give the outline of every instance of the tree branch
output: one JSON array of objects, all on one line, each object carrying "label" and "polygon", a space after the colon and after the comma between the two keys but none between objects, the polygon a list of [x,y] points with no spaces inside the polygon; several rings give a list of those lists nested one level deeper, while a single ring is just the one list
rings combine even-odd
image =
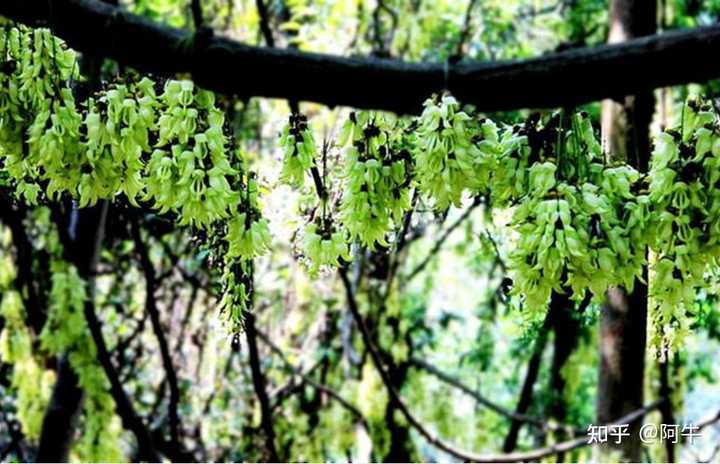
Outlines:
[{"label": "tree branch", "polygon": [[255,314],[250,310],[245,317],[245,333],[248,346],[250,365],[254,389],[260,403],[261,415],[261,425],[265,434],[265,439],[267,451],[269,455],[267,460],[271,462],[279,462],[278,454],[275,444],[275,434],[272,419],[272,411],[266,388],[266,382],[261,368],[257,345],[257,333],[255,322]]},{"label": "tree branch", "polygon": [[165,336],[156,302],[155,293],[157,283],[154,265],[150,259],[147,247],[141,238],[137,217],[133,216],[131,222],[131,231],[136,251],[139,256],[145,280],[145,308],[150,317],[152,328],[160,349],[162,362],[170,392],[168,407],[168,412],[170,428],[170,437],[171,443],[175,448],[180,448],[178,405],[180,401],[180,395],[176,371],[174,367],[167,340]]},{"label": "tree branch", "polygon": [[477,0],[469,0],[466,10],[462,28],[460,32],[459,39],[456,48],[455,53],[458,57],[462,57],[465,53],[465,47],[468,40],[471,34],[471,30],[472,14],[475,7],[477,3]]},{"label": "tree branch", "polygon": [[270,27],[270,20],[268,11],[266,6],[263,0],[256,0],[255,2],[259,17],[259,23],[260,29],[266,44],[270,48],[274,48],[275,46],[274,36]]},{"label": "tree branch", "polygon": [[[138,446],[139,459],[158,463],[160,458],[154,447],[153,441],[145,425],[137,414],[119,379],[117,371],[112,363],[110,355],[102,333],[101,323],[95,312],[92,292],[86,300],[84,306],[84,313],[87,324],[97,351],[97,358],[103,369],[110,384],[110,392],[115,402],[116,411],[124,426],[135,435]],[[107,215],[108,203],[103,201],[96,241],[95,249],[98,254],[103,235],[105,220]]]},{"label": "tree branch", "polygon": [[694,424],[698,427],[698,431],[702,430],[716,423],[720,422],[720,410],[718,410],[714,415],[696,424]]},{"label": "tree branch", "polygon": [[202,28],[204,23],[203,18],[203,12],[201,2],[201,0],[191,0],[191,10],[193,21],[194,26],[196,31]]},{"label": "tree branch", "polygon": [[[361,315],[345,268],[340,267],[339,272],[346,294],[348,305],[361,334],[362,339],[368,350],[370,357],[386,388],[390,400],[394,403],[410,425],[431,445],[460,460],[479,463],[494,463],[532,461],[537,461],[545,457],[573,450],[590,444],[590,436],[585,436],[572,440],[525,452],[517,452],[505,454],[491,454],[479,455],[472,452],[460,449],[442,440],[429,430],[411,413],[409,409],[393,386],[388,373],[383,365],[379,352],[373,343],[368,329]],[[649,412],[657,408],[666,399],[662,399],[630,413],[609,425],[631,423],[636,421]]]},{"label": "tree branch", "polygon": [[[548,338],[548,332],[551,325],[551,316],[549,312],[545,318],[543,325],[540,329],[535,341],[532,354],[526,369],[525,377],[515,411],[516,414],[524,414],[529,408],[531,404],[533,395],[534,387],[538,377],[541,365],[543,352],[544,353]],[[515,420],[513,420],[503,443],[503,451],[507,453],[514,451],[523,422]]]},{"label": "tree branch", "polygon": [[[523,108],[546,108],[570,106],[606,98],[615,98],[665,86],[709,80],[720,75],[720,61],[711,59],[701,60],[697,56],[715,56],[720,49],[720,25],[664,33],[616,44],[569,50],[520,61],[470,62],[442,64],[415,63],[369,58],[348,58],[312,53],[249,46],[221,37],[209,37],[194,42],[192,33],[160,25],[96,0],[53,0],[52,30],[79,51],[110,58],[143,71],[162,74],[191,73],[199,85],[224,94],[311,101],[334,106],[338,105],[387,110],[402,113],[416,113],[429,95],[447,88],[462,102],[475,104],[480,111],[496,111]],[[30,25],[49,24],[49,3],[45,0],[4,0],[0,5],[0,14]]]},{"label": "tree branch", "polygon": [[443,382],[458,389],[472,398],[480,404],[501,415],[514,421],[526,423],[530,424],[544,430],[558,431],[563,430],[569,430],[567,425],[552,423],[545,419],[516,412],[495,403],[485,397],[475,390],[462,383],[459,379],[442,371],[428,362],[419,358],[414,357],[409,360],[412,365],[433,375]]},{"label": "tree branch", "polygon": [[479,196],[474,199],[472,204],[443,232],[427,255],[409,274],[405,280],[409,282],[414,279],[417,275],[425,269],[432,259],[440,250],[450,234],[460,226],[470,215],[475,208],[482,203],[481,198]]},{"label": "tree branch", "polygon": [[366,430],[369,430],[369,425],[359,409],[339,394],[330,388],[313,380],[310,376],[294,365],[290,362],[280,348],[270,340],[268,336],[260,331],[256,331],[258,336],[275,354],[279,356],[283,363],[289,371],[298,376],[306,383],[320,392],[324,393],[335,400],[355,416],[357,420],[361,423]]}]

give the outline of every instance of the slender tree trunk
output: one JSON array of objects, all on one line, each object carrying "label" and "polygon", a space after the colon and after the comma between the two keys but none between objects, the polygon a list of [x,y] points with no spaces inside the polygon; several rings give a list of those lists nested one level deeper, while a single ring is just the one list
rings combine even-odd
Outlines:
[{"label": "slender tree trunk", "polygon": [[[549,312],[535,342],[533,353],[528,364],[525,378],[519,399],[514,413],[523,414],[527,413],[532,401],[534,386],[537,380],[539,374],[542,358],[547,342],[547,336],[551,321],[551,313]],[[509,453],[515,450],[520,430],[524,422],[513,419],[503,445],[503,452]]]},{"label": "slender tree trunk", "polygon": [[[636,280],[633,291],[629,294],[623,287],[609,290],[602,312],[600,322],[600,364],[598,381],[597,418],[598,423],[610,422],[633,410],[643,407],[643,392],[646,343],[646,334],[648,290],[646,285]],[[647,171],[650,151],[649,128],[654,108],[654,100],[652,92],[625,97],[617,101],[603,101],[602,116],[603,145],[610,156],[626,160],[631,165],[643,172]],[[609,43],[615,43],[654,33],[656,29],[657,0],[611,0]],[[638,434],[641,423],[637,421],[629,427],[630,436],[613,448],[619,449],[624,460],[640,461],[641,445]],[[647,274],[646,267],[643,271],[646,282]]]},{"label": "slender tree trunk", "polygon": [[[383,462],[412,462],[417,460],[413,443],[410,434],[410,426],[404,421],[396,419],[399,415],[399,411],[395,402],[389,401],[386,408],[385,415],[386,424],[390,435],[390,446],[387,452],[383,457]],[[385,360],[389,373],[391,382],[396,391],[400,391],[405,383],[410,365],[407,361],[399,364],[395,363],[391,355],[384,350],[380,353]],[[393,317],[387,322],[394,330],[397,343],[403,343],[397,339],[399,335],[398,320]]]},{"label": "slender tree trunk", "polygon": [[[672,390],[672,386],[670,382],[670,359],[666,359],[658,362],[658,368],[660,380],[659,397],[668,399],[659,407],[661,415],[661,423],[666,424],[676,424],[673,407],[673,403],[671,399]],[[672,440],[664,440],[664,444],[666,453],[666,462],[675,462],[675,445]]]},{"label": "slender tree trunk", "polygon": [[554,348],[550,376],[550,383],[552,395],[552,400],[550,406],[550,415],[559,422],[565,422],[567,413],[567,402],[564,396],[566,382],[562,371],[568,360],[578,346],[580,331],[580,321],[576,315],[574,305],[566,294],[553,293],[553,298],[551,302],[552,324],[554,335]]},{"label": "slender tree trunk", "polygon": [[255,325],[255,316],[252,312],[248,312],[246,316],[245,325],[245,333],[248,346],[249,358],[254,389],[259,401],[261,410],[261,424],[264,434],[267,456],[267,460],[273,462],[279,461],[277,449],[275,443],[275,433],[272,418],[272,411],[270,405],[270,401],[266,389],[266,380],[261,368],[257,345],[257,335]]}]

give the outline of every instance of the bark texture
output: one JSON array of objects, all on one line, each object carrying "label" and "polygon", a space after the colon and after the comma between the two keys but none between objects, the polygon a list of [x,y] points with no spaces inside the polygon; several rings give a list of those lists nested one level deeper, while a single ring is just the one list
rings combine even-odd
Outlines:
[{"label": "bark texture", "polygon": [[475,104],[480,111],[498,111],[525,108],[555,108],[642,92],[653,88],[711,79],[720,74],[720,60],[701,59],[697,56],[715,56],[720,50],[720,25],[664,33],[660,35],[619,43],[622,36],[637,37],[645,34],[645,17],[655,19],[656,6],[647,1],[623,1],[631,6],[613,9],[612,44],[595,47],[572,49],[526,60],[487,62],[412,63],[371,57],[353,58],[245,45],[226,38],[213,36],[209,29],[199,30],[196,34],[164,26],[95,0],[53,0],[52,21],[47,0],[3,0],[0,4],[0,14],[31,25],[45,24],[77,50],[109,58],[137,69],[162,75],[190,73],[199,85],[217,92],[246,98],[254,96],[394,111],[400,113],[417,113],[425,98],[446,88],[462,102]]},{"label": "bark texture", "polygon": [[[643,405],[644,372],[645,364],[648,290],[646,285],[637,280],[631,293],[623,288],[612,288],[606,296],[600,319],[600,366],[598,380],[597,415],[598,424],[610,422]],[[609,100],[603,101],[602,116],[602,133],[603,145],[610,156],[624,160],[642,172],[647,171],[650,151],[649,127],[654,109],[654,98],[650,90],[613,101]],[[609,43],[619,43],[655,33],[656,27],[657,4],[655,0],[611,0],[610,13]],[[604,450],[615,449],[620,450],[622,460],[637,462],[641,456],[641,443],[639,439],[640,420],[629,425],[630,436],[625,438],[620,445],[610,445]],[[643,271],[645,282],[647,278],[647,267]]]}]

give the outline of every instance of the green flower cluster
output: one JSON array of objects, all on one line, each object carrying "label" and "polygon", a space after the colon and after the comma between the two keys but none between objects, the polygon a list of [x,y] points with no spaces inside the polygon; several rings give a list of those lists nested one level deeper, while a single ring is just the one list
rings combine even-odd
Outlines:
[{"label": "green flower cluster", "polygon": [[337,230],[330,224],[325,221],[316,221],[316,223],[311,223],[305,228],[304,237],[304,255],[309,261],[309,269],[311,275],[316,276],[322,266],[338,266],[340,258],[348,263],[351,260],[347,238],[343,230]]},{"label": "green flower cluster", "polygon": [[376,244],[389,247],[386,236],[402,219],[405,212],[410,209],[410,190],[412,162],[409,152],[404,148],[403,131],[396,122],[391,122],[382,115],[376,113],[360,112],[352,113],[344,125],[339,143],[343,146],[348,145],[346,149],[346,165],[343,177],[343,192],[340,208],[340,218],[351,240],[357,239],[372,250]]},{"label": "green flower cluster", "polygon": [[308,127],[307,116],[294,113],[290,115],[288,124],[284,129],[281,135],[281,146],[284,152],[281,180],[297,188],[301,188],[304,183],[306,172],[315,165],[316,149],[315,141],[312,132]]},{"label": "green flower cluster", "polygon": [[230,263],[225,266],[222,278],[223,285],[222,294],[219,305],[219,312],[224,321],[228,333],[235,334],[239,333],[244,329],[245,315],[250,309],[250,297],[249,290],[244,278],[247,272],[247,263]]},{"label": "green flower cluster", "polygon": [[601,162],[595,149],[598,145],[593,133],[582,130],[586,116],[574,115],[567,129],[561,127],[560,114],[543,123],[539,118],[530,118],[524,126],[510,131],[519,139],[510,143],[513,148],[510,157],[527,166],[527,176],[512,179],[503,174],[500,202],[516,203],[511,228],[518,238],[508,259],[513,285],[512,293],[521,295],[529,311],[536,314],[545,310],[552,291],[563,293],[571,289],[574,298],[582,298],[587,288],[597,297],[602,298],[609,287],[621,284],[631,289],[645,262],[645,246],[643,227],[649,220],[646,195],[636,195],[642,181],[639,173],[628,166],[608,166]]},{"label": "green flower cluster", "polygon": [[[36,359],[33,350],[31,334],[25,323],[25,318],[21,296],[12,286],[15,278],[15,270],[9,255],[0,257],[0,290],[2,294],[2,301],[0,305],[0,314],[4,321],[4,326],[0,335],[0,361],[13,366],[11,381],[11,388],[15,391],[17,416],[24,435],[32,442],[36,442],[39,438],[44,416],[55,378],[53,371],[44,369]],[[3,243],[3,254],[5,247],[8,243]]]},{"label": "green flower cluster", "polygon": [[270,249],[271,239],[267,220],[261,216],[258,204],[258,186],[254,174],[250,173],[247,177],[247,183],[242,200],[238,205],[236,214],[228,220],[226,239],[228,245],[227,258],[245,261],[251,260],[264,254]]},{"label": "green flower cluster", "polygon": [[250,172],[243,176],[239,174],[236,176],[237,182],[242,188],[241,199],[236,208],[235,214],[226,222],[226,232],[218,247],[222,251],[223,273],[221,277],[222,287],[222,297],[220,303],[220,312],[224,317],[229,333],[238,334],[243,329],[245,313],[251,309],[253,260],[269,251],[271,244],[271,237],[267,220],[261,216],[258,204],[258,184],[254,173]]},{"label": "green flower cluster", "polygon": [[[0,29],[0,158],[4,158],[6,173],[15,180],[16,195],[34,204],[42,191],[37,180],[51,178],[61,166],[62,160],[55,160],[54,156],[72,146],[76,141],[78,115],[71,101],[72,97],[66,83],[71,77],[75,77],[75,54],[46,29],[33,29],[22,26],[12,26],[5,24]],[[41,170],[41,162],[50,163],[52,172],[46,173]],[[31,140],[24,139],[28,132]],[[38,147],[43,148],[42,152],[37,151]]]},{"label": "green flower cluster", "polygon": [[32,204],[36,203],[44,185],[46,194],[51,198],[66,191],[77,198],[81,207],[94,204],[100,199],[112,199],[122,192],[133,206],[140,200],[150,202],[163,213],[170,211],[179,213],[179,223],[206,228],[214,222],[229,217],[240,197],[226,179],[234,174],[227,155],[228,141],[224,131],[224,113],[216,107],[213,93],[196,88],[191,81],[168,80],[157,96],[157,84],[147,77],[136,80],[131,76],[128,82],[115,82],[88,99],[77,104],[69,87],[70,78],[76,78],[75,54],[47,30],[5,26],[0,32],[0,157],[4,159],[4,171],[16,185],[16,194]]},{"label": "green flower cluster", "polygon": [[109,392],[109,385],[104,372],[97,360],[95,345],[89,333],[84,316],[84,307],[87,296],[84,283],[73,266],[59,260],[55,260],[51,263],[52,277],[52,286],[50,294],[50,308],[47,321],[40,336],[41,347],[57,357],[69,352],[70,364],[77,375],[79,386],[83,389],[85,397],[83,404],[84,418],[83,434],[75,446],[75,450],[84,460],[93,461],[116,462],[124,459],[119,444],[122,431],[119,420],[115,415],[115,404]]},{"label": "green flower cluster", "polygon": [[159,97],[158,141],[146,168],[148,197],[154,198],[155,204],[161,211],[175,210],[180,212],[181,224],[190,224],[204,227],[219,219],[227,218],[239,200],[239,193],[231,188],[227,178],[235,174],[227,155],[227,141],[223,131],[224,113],[215,107],[214,94],[194,87],[191,81],[166,81],[163,94]]},{"label": "green flower cluster", "polygon": [[[143,169],[143,156],[150,152],[150,140],[152,132],[156,129],[156,98],[154,84],[150,79],[144,78],[138,82],[114,83],[85,103],[84,131],[85,136],[82,142],[83,163],[78,172],[80,178],[77,189],[80,199],[80,206],[91,205],[101,199],[110,199],[120,192],[124,193],[130,203],[137,206],[137,199],[142,196],[144,188]],[[63,190],[74,192],[75,188],[69,186]]]},{"label": "green flower cluster", "polygon": [[684,107],[682,127],[663,132],[656,137],[649,176],[650,190],[654,219],[649,229],[650,245],[656,255],[652,268],[650,293],[651,301],[650,315],[656,328],[650,336],[661,356],[678,344],[689,330],[694,304],[695,290],[704,284],[704,276],[710,264],[717,263],[720,252],[720,122],[711,104],[690,98]]},{"label": "green flower cluster", "polygon": [[[420,191],[435,202],[436,209],[445,210],[450,204],[460,206],[463,192],[467,189],[476,192],[485,190],[495,157],[494,144],[498,139],[492,123],[486,120],[482,125],[472,120],[470,115],[460,109],[459,103],[450,95],[446,95],[441,98],[430,98],[424,103],[425,109],[417,121],[414,144],[412,152],[416,168],[416,180]],[[483,144],[484,139],[489,142]]]}]

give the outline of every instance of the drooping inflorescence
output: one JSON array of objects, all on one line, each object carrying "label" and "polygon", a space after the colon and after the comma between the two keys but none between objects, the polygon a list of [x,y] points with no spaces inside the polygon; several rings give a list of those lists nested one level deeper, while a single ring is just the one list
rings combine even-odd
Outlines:
[{"label": "drooping inflorescence", "polygon": [[311,167],[315,166],[316,150],[315,141],[312,132],[309,128],[307,118],[305,115],[294,113],[290,115],[288,124],[285,128],[281,136],[281,145],[284,151],[283,164],[281,176],[282,180],[296,187],[302,187],[306,176]]},{"label": "drooping inflorescence", "polygon": [[[714,108],[698,100],[688,101],[681,126],[657,135],[649,174],[643,174],[624,163],[606,161],[588,114],[561,112],[546,116],[532,115],[522,125],[500,126],[445,94],[429,98],[420,117],[404,119],[373,112],[350,113],[335,144],[344,163],[334,192],[322,156],[322,178],[315,137],[305,115],[293,113],[279,139],[284,153],[280,179],[296,188],[306,188],[306,176],[311,173],[320,202],[304,225],[301,250],[311,273],[350,262],[350,246],[389,250],[418,198],[439,214],[469,198],[485,198],[490,208],[512,210],[507,261],[514,294],[531,314],[543,314],[553,291],[581,299],[589,292],[599,300],[614,285],[631,289],[650,260],[651,316],[658,331],[652,335],[656,345],[668,350],[690,328],[693,297],[720,253],[720,160],[720,132]],[[272,237],[267,220],[262,217],[256,177],[245,166],[226,128],[225,115],[211,94],[187,80],[158,81],[131,73],[78,100],[74,87],[80,80],[75,54],[47,30],[5,25],[0,30],[0,183],[14,192],[15,199],[33,204],[69,196],[81,207],[122,196],[131,205],[175,216],[179,224],[197,228],[210,236],[222,263],[223,310],[235,331],[252,297],[252,261],[270,251]]]},{"label": "drooping inflorescence", "polygon": [[705,275],[720,256],[720,125],[717,114],[710,103],[690,98],[684,108],[680,127],[667,130],[657,135],[651,161],[649,177],[650,198],[654,216],[647,230],[654,255],[651,275],[649,316],[653,322],[650,338],[661,356],[679,344],[689,331],[697,289],[705,284]]},{"label": "drooping inflorescence", "polygon": [[401,221],[404,213],[410,208],[410,183],[411,161],[409,153],[403,145],[402,130],[398,130],[397,123],[378,113],[358,112],[351,115],[344,125],[339,144],[346,147],[346,163],[343,175],[343,193],[339,210],[340,219],[347,231],[350,239],[357,239],[364,245],[372,249],[377,245],[388,247],[387,236]]}]

